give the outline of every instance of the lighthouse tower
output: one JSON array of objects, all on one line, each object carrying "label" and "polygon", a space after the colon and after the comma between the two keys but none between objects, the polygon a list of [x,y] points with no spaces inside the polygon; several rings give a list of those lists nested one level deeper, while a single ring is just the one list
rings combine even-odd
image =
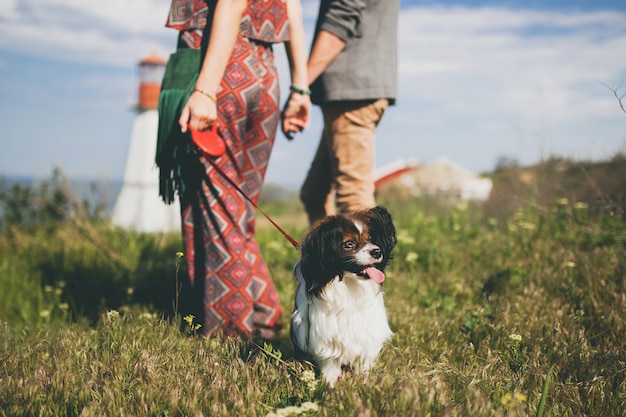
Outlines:
[{"label": "lighthouse tower", "polygon": [[178,202],[167,206],[159,195],[159,178],[157,169],[154,161],[158,127],[158,114],[157,110],[160,87],[166,63],[164,59],[154,53],[147,56],[140,61],[138,67],[139,84],[138,101],[136,108],[137,114],[132,129],[130,144],[122,188],[116,202],[112,216],[112,220],[114,224],[125,228],[143,232],[166,232],[180,229],[180,211]]}]

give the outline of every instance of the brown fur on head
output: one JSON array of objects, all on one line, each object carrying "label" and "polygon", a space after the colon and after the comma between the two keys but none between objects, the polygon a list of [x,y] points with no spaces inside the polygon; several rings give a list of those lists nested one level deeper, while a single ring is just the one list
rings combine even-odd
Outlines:
[{"label": "brown fur on head", "polygon": [[315,222],[303,240],[300,267],[302,274],[306,280],[307,290],[317,296],[327,284],[337,277],[341,278],[345,271],[360,273],[365,265],[358,262],[357,257],[358,253],[367,247],[371,256],[377,259],[376,263],[371,265],[383,272],[392,257],[392,251],[397,243],[396,232],[390,214],[386,208],[380,206],[356,212],[352,214],[330,216]]}]

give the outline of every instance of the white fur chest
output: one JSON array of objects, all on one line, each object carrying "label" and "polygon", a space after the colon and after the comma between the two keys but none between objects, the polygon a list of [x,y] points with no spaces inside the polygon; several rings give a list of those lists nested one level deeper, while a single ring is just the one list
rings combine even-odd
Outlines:
[{"label": "white fur chest", "polygon": [[309,345],[307,350],[316,357],[322,359],[331,359],[338,361],[340,365],[351,365],[356,371],[369,369],[386,341],[392,336],[384,306],[383,291],[379,284],[347,272],[342,279],[337,278],[325,288],[320,298],[312,297],[307,300],[309,305]]}]

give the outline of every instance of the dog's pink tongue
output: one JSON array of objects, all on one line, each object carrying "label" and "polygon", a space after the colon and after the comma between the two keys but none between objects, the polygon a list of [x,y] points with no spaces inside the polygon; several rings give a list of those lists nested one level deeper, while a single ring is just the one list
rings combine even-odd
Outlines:
[{"label": "dog's pink tongue", "polygon": [[378,269],[374,267],[367,267],[363,272],[371,279],[377,283],[380,284],[384,281],[385,277],[384,273]]}]

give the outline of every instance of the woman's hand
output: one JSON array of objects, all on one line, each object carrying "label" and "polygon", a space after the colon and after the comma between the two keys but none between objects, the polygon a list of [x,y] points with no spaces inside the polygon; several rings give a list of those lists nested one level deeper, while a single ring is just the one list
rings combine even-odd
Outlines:
[{"label": "woman's hand", "polygon": [[179,119],[179,124],[183,133],[187,133],[188,125],[193,129],[199,131],[207,130],[210,126],[216,122],[217,118],[217,110],[214,98],[196,89],[190,96],[184,108]]}]

